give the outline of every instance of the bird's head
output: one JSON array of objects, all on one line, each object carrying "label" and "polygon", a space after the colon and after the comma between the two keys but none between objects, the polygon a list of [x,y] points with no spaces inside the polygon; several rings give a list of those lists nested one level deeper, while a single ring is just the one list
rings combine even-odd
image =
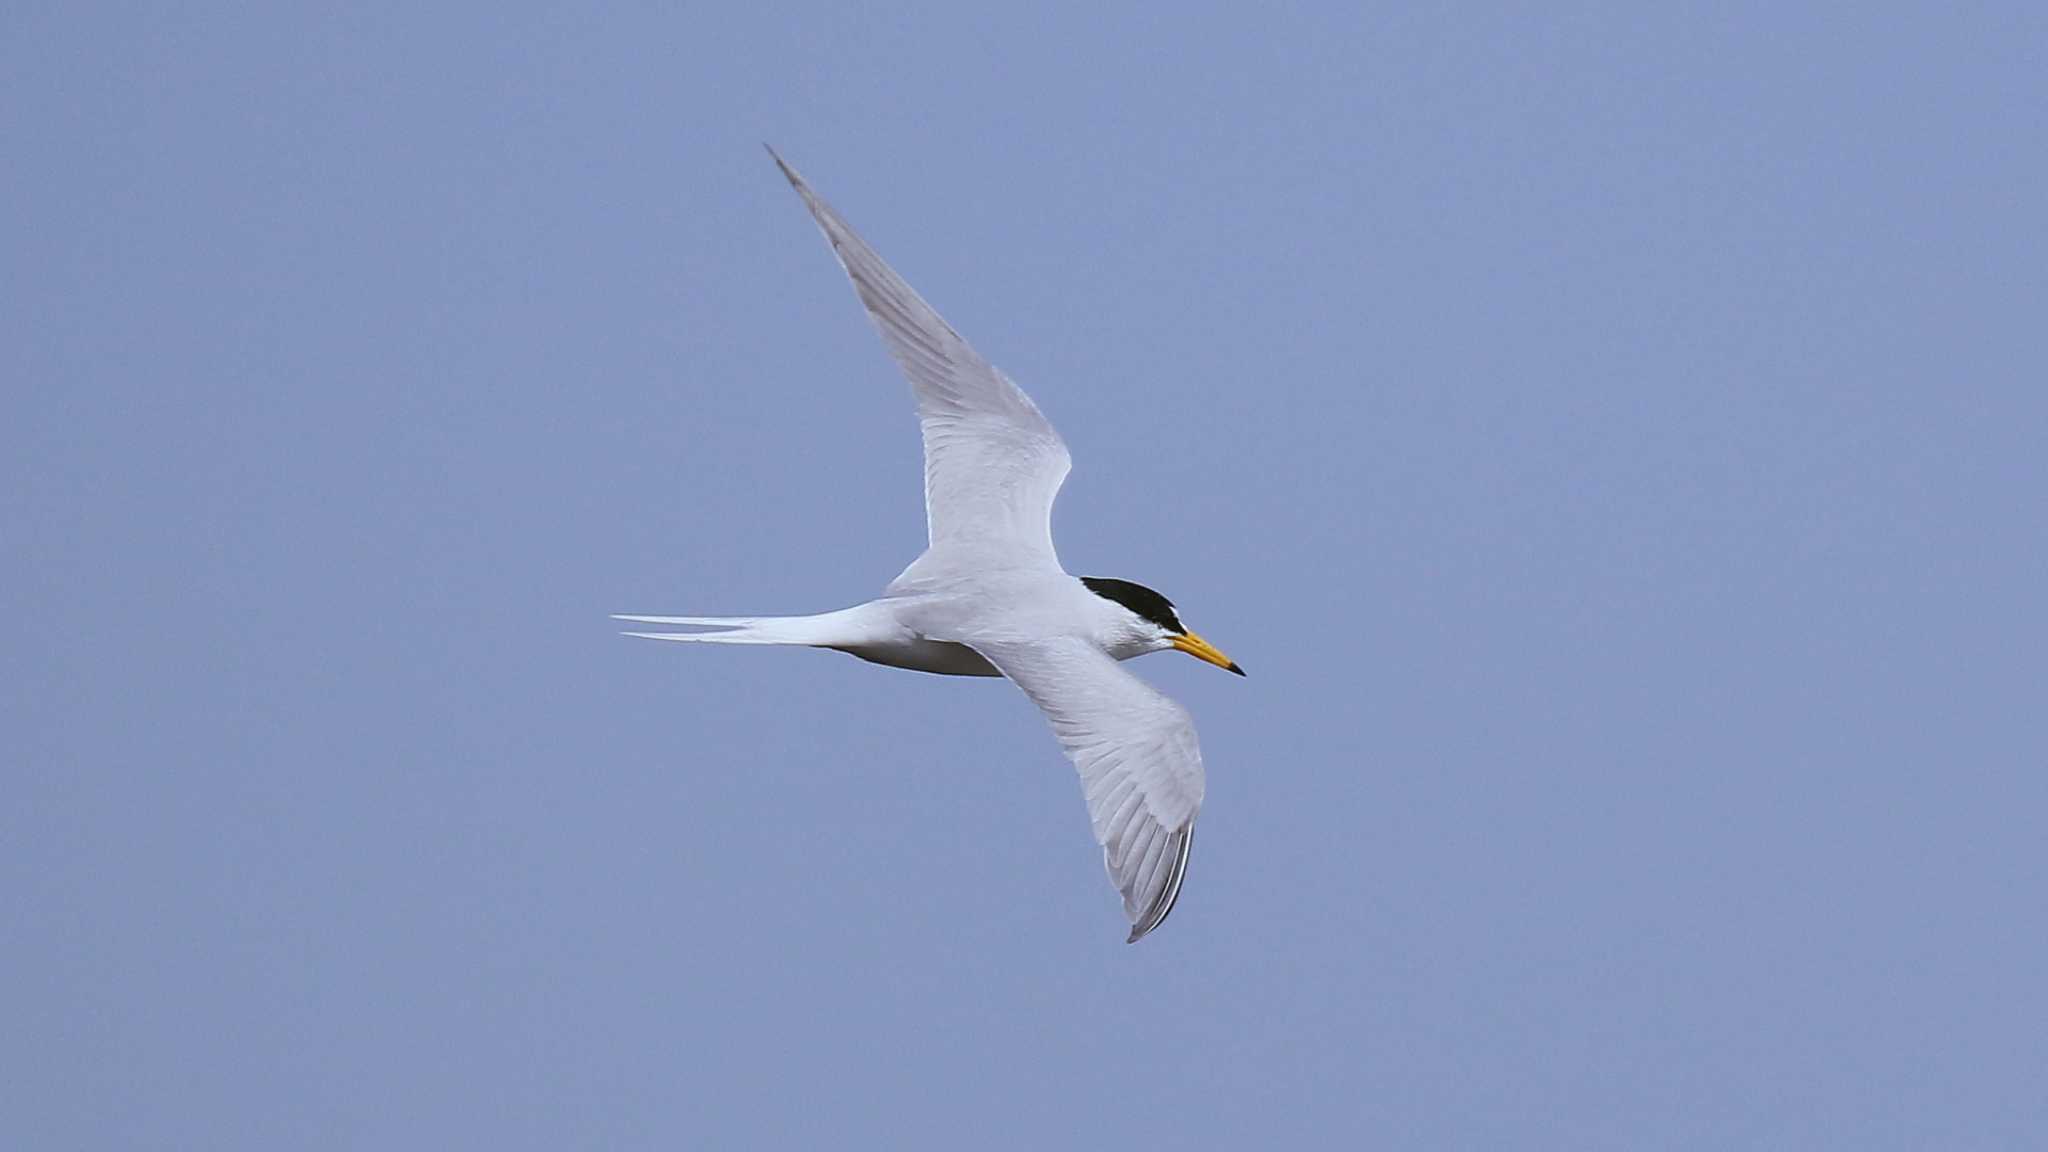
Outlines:
[{"label": "bird's head", "polygon": [[1152,589],[1132,582],[1112,578],[1082,577],[1081,583],[1095,595],[1123,609],[1122,630],[1138,652],[1177,650],[1241,676],[1246,675],[1239,666],[1214,646],[1182,625],[1170,600]]}]

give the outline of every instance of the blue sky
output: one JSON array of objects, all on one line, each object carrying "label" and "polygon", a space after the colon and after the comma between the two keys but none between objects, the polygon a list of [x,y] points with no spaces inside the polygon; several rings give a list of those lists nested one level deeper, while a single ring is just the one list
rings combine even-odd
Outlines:
[{"label": "blue sky", "polygon": [[[289,11],[14,5],[0,21],[1,188],[0,651],[0,1144],[39,1148],[1263,1146],[1282,1141],[1427,1148],[2011,1148],[2048,1132],[2048,861],[2042,586],[2048,585],[2046,25],[2033,6],[1545,12],[927,7],[884,13],[751,6],[590,17],[526,9]],[[682,650],[619,639],[607,612],[817,612],[869,598],[921,547],[919,464],[908,395],[761,141],[771,141],[1061,427],[1077,461],[1054,521],[1068,568],[1157,586],[1251,678],[1163,655],[1132,666],[1195,712],[1210,771],[1201,838],[1174,919],[1130,948],[1070,771],[1034,710],[1007,684],[896,673],[825,652]]]}]

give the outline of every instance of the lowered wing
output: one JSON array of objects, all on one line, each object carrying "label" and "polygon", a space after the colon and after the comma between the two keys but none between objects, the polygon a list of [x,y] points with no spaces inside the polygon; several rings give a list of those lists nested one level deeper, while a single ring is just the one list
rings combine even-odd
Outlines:
[{"label": "lowered wing", "polygon": [[1093,828],[1112,882],[1122,896],[1133,943],[1156,928],[1172,910],[1185,876],[1194,822],[1204,794],[1204,772],[1193,722],[1183,707],[1118,666],[1109,655],[1078,637],[1037,641],[974,642],[973,647],[1016,684],[1044,712],[1058,740],[1079,773]]}]

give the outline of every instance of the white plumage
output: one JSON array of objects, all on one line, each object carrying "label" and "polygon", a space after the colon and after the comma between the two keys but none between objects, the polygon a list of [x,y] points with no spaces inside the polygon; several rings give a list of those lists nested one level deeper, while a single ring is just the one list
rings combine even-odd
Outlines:
[{"label": "white plumage", "polygon": [[619,616],[633,622],[718,629],[683,633],[632,632],[628,635],[692,643],[805,645],[845,651],[876,663],[942,674],[1007,676],[1043,711],[1080,777],[1094,833],[1136,941],[1162,923],[1180,893],[1205,782],[1193,723],[1182,707],[1119,667],[1116,661],[1173,647],[1242,675],[1236,665],[1184,626],[1164,597],[1123,581],[1078,580],[1060,568],[1050,533],[1050,509],[1071,462],[1065,444],[1029,397],[971,347],[776,154],[774,158],[828,239],[885,344],[913,386],[924,439],[928,548],[872,602],[806,617]]}]

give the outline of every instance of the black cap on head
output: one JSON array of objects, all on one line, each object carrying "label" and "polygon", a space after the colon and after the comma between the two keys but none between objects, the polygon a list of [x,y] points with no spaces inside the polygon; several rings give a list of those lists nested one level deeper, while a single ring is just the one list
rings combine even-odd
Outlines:
[{"label": "black cap on head", "polygon": [[1175,634],[1185,634],[1186,630],[1177,617],[1173,604],[1157,591],[1132,582],[1110,578],[1082,577],[1081,582],[1093,593],[1123,606],[1135,614]]}]

